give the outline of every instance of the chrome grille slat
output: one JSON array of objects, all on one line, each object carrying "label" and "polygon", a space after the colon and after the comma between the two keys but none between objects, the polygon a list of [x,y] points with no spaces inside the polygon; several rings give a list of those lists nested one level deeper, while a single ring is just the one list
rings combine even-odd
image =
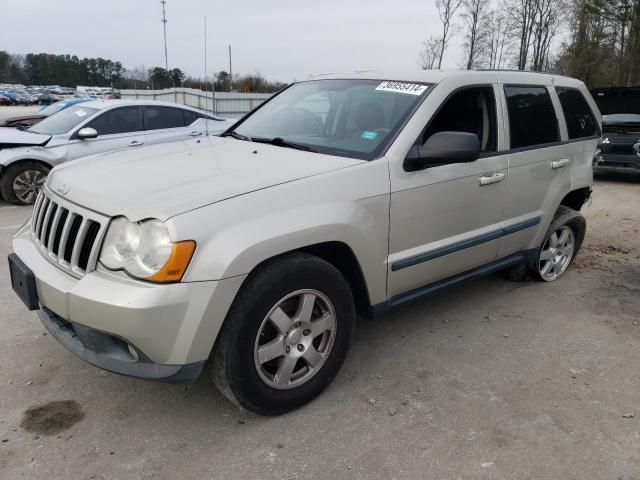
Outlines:
[{"label": "chrome grille slat", "polygon": [[46,209],[43,215],[42,224],[40,225],[38,238],[39,238],[41,246],[44,248],[45,241],[44,236],[46,235],[47,225],[55,204],[50,200],[47,205]]},{"label": "chrome grille slat", "polygon": [[49,236],[47,247],[47,252],[50,256],[54,255],[53,252],[53,247],[56,234],[58,227],[59,222],[62,214],[62,207],[58,207],[54,216],[50,231]]},{"label": "chrome grille slat", "polygon": [[45,212],[48,206],[49,201],[50,202],[48,198],[43,199],[43,203],[40,208],[36,221],[36,228],[35,232],[36,240],[39,242],[43,218]]},{"label": "chrome grille slat", "polygon": [[81,249],[81,245],[83,244],[87,231],[89,225],[87,219],[83,217],[82,218],[80,226],[77,234],[74,240],[74,244],[72,248],[72,252],[70,264],[71,264],[71,268],[75,270],[78,269],[78,260],[80,255]]},{"label": "chrome grille slat", "polygon": [[45,186],[41,191],[34,205],[31,227],[32,240],[46,258],[61,269],[74,276],[80,278],[95,269],[97,264],[102,241],[110,219],[94,212],[78,206],[53,193]]}]

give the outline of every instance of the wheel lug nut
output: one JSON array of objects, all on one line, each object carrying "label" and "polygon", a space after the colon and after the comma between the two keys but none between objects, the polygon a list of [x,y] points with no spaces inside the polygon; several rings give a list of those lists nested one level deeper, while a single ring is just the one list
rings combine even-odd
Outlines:
[{"label": "wheel lug nut", "polygon": [[308,336],[310,334],[310,330],[309,329],[305,329],[303,332],[303,335]]},{"label": "wheel lug nut", "polygon": [[288,346],[287,345],[286,350],[285,348],[287,354],[290,353],[290,347]]},{"label": "wheel lug nut", "polygon": [[297,347],[298,351],[302,352],[304,350],[304,346],[302,344],[298,344],[299,345]]}]

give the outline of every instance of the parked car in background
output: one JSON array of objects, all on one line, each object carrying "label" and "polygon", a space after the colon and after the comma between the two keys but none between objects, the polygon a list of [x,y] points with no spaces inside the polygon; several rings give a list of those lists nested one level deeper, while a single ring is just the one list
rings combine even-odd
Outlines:
[{"label": "parked car in background", "polygon": [[77,104],[89,101],[91,99],[83,98],[78,98],[54,103],[46,107],[40,109],[39,111],[26,114],[16,115],[0,118],[0,127],[10,127],[24,129],[32,126],[44,119],[60,111]]},{"label": "parked car in background", "polygon": [[[38,198],[31,221],[14,235],[10,267],[14,289],[30,310],[36,310],[52,337],[86,362],[121,374],[176,383],[196,380],[209,360],[208,374],[230,400],[252,412],[274,415],[290,411],[312,400],[332,382],[344,361],[354,334],[356,315],[378,315],[446,287],[506,268],[512,280],[522,280],[528,272],[546,283],[561,278],[580,249],[587,225],[579,211],[591,193],[593,156],[601,134],[598,110],[583,82],[559,76],[519,72],[417,71],[408,75],[368,72],[293,83],[218,138],[121,151],[56,167]],[[550,294],[531,289],[541,302]],[[413,348],[399,339],[397,348]]]},{"label": "parked car in background", "polygon": [[9,106],[9,105],[13,105],[13,101],[8,97],[4,95],[0,94],[0,105]]},{"label": "parked car in background", "polygon": [[233,122],[192,108],[171,103],[133,100],[111,100],[107,101],[90,101],[69,107],[45,119],[24,131],[0,126],[0,192],[5,200],[15,203],[29,204],[33,203],[39,190],[51,168],[64,162],[78,158],[125,148],[136,148],[141,146],[187,139],[205,134],[217,134],[226,130]]},{"label": "parked car in background", "polygon": [[602,139],[594,160],[594,168],[595,172],[615,171],[640,173],[640,160],[633,146],[640,142],[640,87],[623,87],[617,88],[609,87],[592,90],[592,95],[603,115],[602,122],[603,132]]}]

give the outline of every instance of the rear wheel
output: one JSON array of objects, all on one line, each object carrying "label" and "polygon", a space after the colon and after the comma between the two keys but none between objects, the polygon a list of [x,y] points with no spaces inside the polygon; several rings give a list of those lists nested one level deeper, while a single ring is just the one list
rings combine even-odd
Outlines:
[{"label": "rear wheel", "polygon": [[355,322],[355,309],[352,293],[348,283],[337,269],[323,260],[308,254],[294,253],[268,262],[250,276],[234,301],[217,341],[212,363],[212,371],[215,383],[226,396],[235,403],[253,412],[268,415],[278,415],[297,408],[312,400],[326,388],[342,366],[352,339]]},{"label": "rear wheel", "polygon": [[565,206],[560,206],[557,211],[545,237],[542,245],[538,251],[537,260],[530,263],[529,268],[532,274],[537,278],[546,282],[554,281],[564,274],[580,249],[586,232],[586,222],[581,213]]},{"label": "rear wheel", "polygon": [[27,205],[33,204],[49,173],[49,168],[37,162],[23,162],[8,167],[0,179],[0,192],[5,200],[12,203]]}]

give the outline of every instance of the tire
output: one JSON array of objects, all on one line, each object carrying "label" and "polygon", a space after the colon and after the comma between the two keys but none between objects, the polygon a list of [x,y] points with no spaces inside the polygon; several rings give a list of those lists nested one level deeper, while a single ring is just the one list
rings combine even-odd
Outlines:
[{"label": "tire", "polygon": [[[586,221],[581,213],[561,204],[557,210],[543,241],[537,253],[537,259],[529,263],[529,271],[535,279],[548,282],[555,281],[563,275],[578,254],[586,234]],[[567,239],[573,239],[571,249],[567,245],[557,247],[553,245],[554,241],[552,237],[555,235],[556,240],[561,240],[566,231]],[[553,260],[547,260],[549,250],[553,250],[558,253],[552,256]],[[546,270],[545,274],[545,268],[551,262],[557,262]],[[549,269],[553,270],[551,274]]]},{"label": "tire", "polygon": [[[211,374],[216,385],[231,401],[248,410],[261,415],[279,415],[298,408],[314,399],[329,385],[345,361],[353,336],[356,316],[353,295],[349,285],[342,275],[334,266],[319,258],[305,253],[293,253],[268,261],[251,274],[234,300],[217,340],[211,363]],[[305,320],[303,298],[314,307],[308,323]],[[262,356],[267,345],[274,347],[273,360],[267,360],[271,355]],[[317,333],[331,323],[333,329]],[[288,378],[286,366],[292,364],[291,373]],[[296,319],[302,320],[302,324],[296,323]],[[283,318],[279,312],[286,312]]]},{"label": "tire", "polygon": [[[36,162],[26,161],[9,166],[4,172],[0,178],[0,192],[5,200],[11,203],[23,205],[30,205],[34,203],[39,189],[45,181],[50,169],[44,165]],[[15,180],[21,177],[27,180],[28,186],[28,191],[21,191],[17,190],[18,185]],[[24,181],[20,185],[27,185]]]}]

